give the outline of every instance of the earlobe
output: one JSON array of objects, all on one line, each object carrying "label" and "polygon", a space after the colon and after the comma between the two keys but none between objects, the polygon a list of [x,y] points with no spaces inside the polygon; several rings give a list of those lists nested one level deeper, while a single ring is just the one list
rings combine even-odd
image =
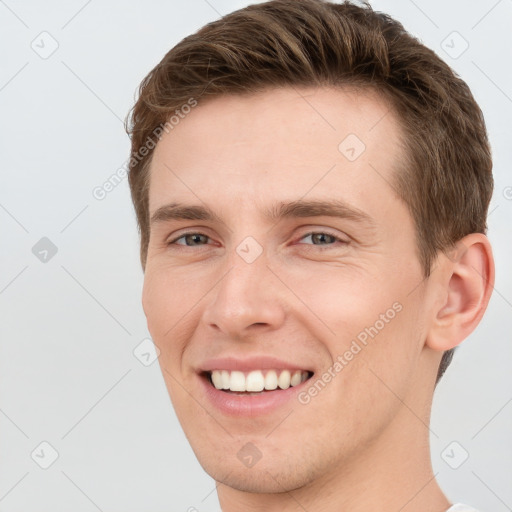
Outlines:
[{"label": "earlobe", "polygon": [[481,319],[487,307],[493,289],[495,273],[492,251],[488,238],[484,234],[473,233],[461,239],[457,244],[455,250],[446,255],[439,256],[444,259],[445,277],[442,286],[443,300],[436,308],[426,340],[427,346],[437,351],[446,351],[458,345],[474,331]]}]

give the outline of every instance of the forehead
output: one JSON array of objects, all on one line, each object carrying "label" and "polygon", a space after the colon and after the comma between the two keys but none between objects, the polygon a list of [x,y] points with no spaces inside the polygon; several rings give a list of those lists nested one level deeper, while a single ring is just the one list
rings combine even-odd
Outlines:
[{"label": "forehead", "polygon": [[375,92],[350,89],[321,88],[285,88],[268,90],[253,94],[217,97],[201,102],[178,122],[168,133],[164,133],[155,149],[150,170],[150,214],[170,200],[196,203],[202,198],[225,207],[236,203],[242,209],[255,202],[262,205],[302,198],[332,197],[350,202],[362,210],[371,206],[369,198],[377,194],[383,200],[397,198],[393,186],[393,175],[401,162],[403,153],[400,127],[387,101]]}]

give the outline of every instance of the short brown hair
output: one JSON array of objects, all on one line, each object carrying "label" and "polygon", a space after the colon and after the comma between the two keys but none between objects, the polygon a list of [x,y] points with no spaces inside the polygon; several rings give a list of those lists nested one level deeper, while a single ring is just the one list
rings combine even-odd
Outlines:
[{"label": "short brown hair", "polygon": [[[158,139],[154,132],[193,98],[199,100],[227,94],[245,94],[275,87],[298,86],[349,86],[376,91],[389,101],[406,137],[405,160],[395,174],[394,189],[408,207],[416,226],[418,255],[424,270],[424,278],[429,276],[438,252],[452,250],[460,239],[473,232],[487,233],[486,219],[493,188],[491,152],[483,116],[466,83],[430,49],[406,32],[402,24],[385,14],[374,11],[368,3],[360,6],[347,2],[335,4],[322,0],[274,0],[263,3],[250,5],[208,24],[173,47],[140,84],[138,99],[127,119],[126,128],[132,143],[129,167],[129,182],[140,233],[140,258],[144,270],[149,240],[149,170],[153,150],[141,154],[141,147],[155,147]],[[443,354],[437,380],[442,376],[453,355],[453,349]]]}]

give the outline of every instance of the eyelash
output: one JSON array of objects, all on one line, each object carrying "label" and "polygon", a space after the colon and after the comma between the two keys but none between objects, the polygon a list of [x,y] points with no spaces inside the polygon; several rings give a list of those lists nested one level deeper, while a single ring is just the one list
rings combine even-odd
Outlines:
[{"label": "eyelash", "polygon": [[[348,245],[349,242],[340,238],[333,234],[326,231],[311,231],[301,236],[300,240],[304,238],[315,234],[319,234],[326,235],[332,237],[335,241],[339,242],[343,245]],[[198,247],[196,246],[188,246],[184,244],[176,244],[177,241],[187,236],[194,235],[199,235],[204,236],[210,239],[209,235],[199,232],[187,232],[182,234],[178,237],[166,243],[169,245],[181,245],[184,247]],[[305,244],[310,246],[317,247],[320,251],[327,250],[331,248],[336,244],[328,244],[323,246],[316,244]]]}]

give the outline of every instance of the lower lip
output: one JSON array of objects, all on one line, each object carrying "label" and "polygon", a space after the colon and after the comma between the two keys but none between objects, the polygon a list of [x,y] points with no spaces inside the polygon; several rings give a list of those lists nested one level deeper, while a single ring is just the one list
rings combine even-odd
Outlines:
[{"label": "lower lip", "polygon": [[297,385],[284,390],[280,389],[272,391],[263,392],[257,395],[241,394],[235,394],[216,389],[207,377],[199,376],[200,381],[206,395],[216,408],[226,415],[235,416],[246,416],[250,417],[259,416],[273,412],[288,402],[292,399],[296,399],[298,393],[309,384],[309,379]]}]

